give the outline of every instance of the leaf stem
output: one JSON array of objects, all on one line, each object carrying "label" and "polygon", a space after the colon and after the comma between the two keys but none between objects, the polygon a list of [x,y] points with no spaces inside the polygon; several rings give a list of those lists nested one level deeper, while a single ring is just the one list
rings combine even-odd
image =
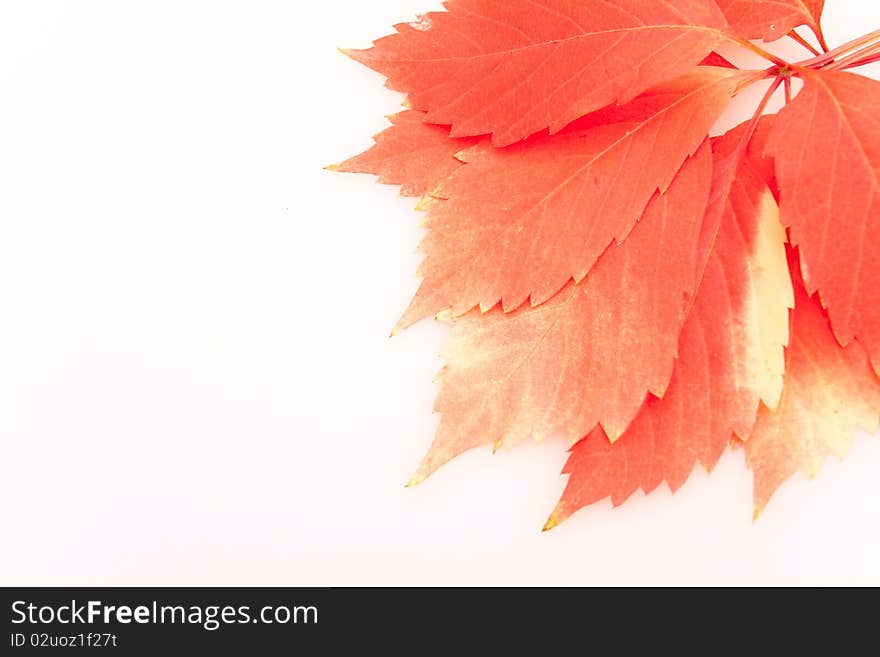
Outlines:
[{"label": "leaf stem", "polygon": [[739,147],[741,149],[747,148],[748,143],[754,135],[761,118],[770,101],[778,89],[784,82],[790,85],[790,76],[780,74],[775,79],[767,91],[759,104],[757,109],[750,122],[746,135],[743,139]]},{"label": "leaf stem", "polygon": [[821,23],[812,30],[818,41],[823,52],[827,53],[829,50]]},{"label": "leaf stem", "polygon": [[840,59],[830,63],[823,68],[827,70],[839,70],[844,69],[864,59],[872,57],[880,53],[880,41]]},{"label": "leaf stem", "polygon": [[846,65],[845,68],[848,69],[868,65],[873,63],[880,62],[880,53],[867,57],[860,60]]},{"label": "leaf stem", "polygon": [[818,50],[798,33],[794,30],[787,35],[787,36],[800,45],[806,49],[815,56],[820,56],[821,54],[819,50]]},{"label": "leaf stem", "polygon": [[812,68],[816,69],[824,66],[834,61],[841,56],[845,56],[864,47],[880,40],[880,30],[875,31],[849,42],[837,48],[828,51],[821,55],[805,60],[793,64],[792,67],[801,69]]},{"label": "leaf stem", "polygon": [[726,38],[730,41],[737,44],[746,49],[780,67],[788,66],[788,63],[784,60],[758,46],[752,42],[732,34],[726,34]]}]

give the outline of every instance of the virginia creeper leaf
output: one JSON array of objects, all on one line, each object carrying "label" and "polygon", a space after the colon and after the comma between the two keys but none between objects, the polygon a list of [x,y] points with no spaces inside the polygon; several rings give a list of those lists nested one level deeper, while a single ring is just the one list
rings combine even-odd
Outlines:
[{"label": "virginia creeper leaf", "polygon": [[[620,505],[637,490],[652,491],[665,482],[675,492],[699,463],[711,470],[727,445],[743,446],[755,477],[755,507],[759,513],[783,481],[799,470],[814,474],[829,454],[844,455],[856,430],[880,427],[880,261],[872,251],[880,241],[880,83],[844,71],[880,59],[880,30],[829,50],[820,26],[825,0],[447,0],[445,10],[420,17],[365,50],[344,52],[386,76],[389,87],[407,94],[408,111],[398,113],[369,150],[330,169],[371,173],[421,199],[418,208],[426,211],[422,285],[394,331],[434,314],[452,322],[435,410],[442,415],[435,441],[412,479],[416,484],[453,457],[473,447],[562,434],[569,439],[568,484],[547,528],[602,498]],[[741,86],[773,79],[752,119],[720,137],[706,136]],[[824,53],[791,64],[748,40],[772,41],[788,35],[812,51],[795,28],[812,29]],[[736,44],[773,65],[743,72],[718,53]],[[761,116],[784,84],[787,106],[776,116]],[[792,77],[804,81],[803,90],[792,100]]]},{"label": "virginia creeper leaf", "polygon": [[388,117],[393,125],[374,137],[375,145],[365,152],[329,169],[337,171],[355,173],[368,173],[377,175],[381,183],[401,185],[401,195],[418,197],[428,193],[441,181],[458,168],[462,163],[454,157],[457,153],[476,144],[478,140],[473,138],[450,139],[448,127],[424,123],[424,112],[410,110]]},{"label": "virginia creeper leaf", "polygon": [[880,372],[880,260],[875,253],[880,240],[880,83],[851,73],[832,71],[804,71],[805,87],[795,100],[778,114],[766,148],[775,159],[781,198],[780,204],[783,223],[790,228],[792,243],[798,246],[808,293],[819,291],[821,301],[829,313],[834,331],[841,344],[849,344],[857,335],[867,349],[876,370]]},{"label": "virginia creeper leaf", "polygon": [[581,116],[616,102],[625,103],[656,84],[681,75],[697,64],[723,40],[726,20],[713,0],[468,0],[447,0],[444,12],[429,13],[416,23],[395,25],[397,33],[378,40],[371,49],[344,52],[386,76],[390,88],[407,93],[412,108],[427,111],[429,122],[452,126],[452,136],[471,136],[492,133],[495,146],[510,145],[548,127],[553,134]]},{"label": "virginia creeper leaf", "polygon": [[796,258],[792,257],[792,277],[795,281],[795,308],[792,319],[792,333],[782,398],[775,412],[765,408],[761,409],[753,432],[745,444],[747,460],[754,473],[754,493],[756,518],[781,484],[799,470],[813,477],[830,454],[842,458],[849,450],[857,430],[876,432],[880,423],[880,381],[872,370],[864,348],[855,340],[844,348],[835,339],[827,315],[816,298],[811,298],[799,278]]},{"label": "virginia creeper leaf", "polygon": [[825,0],[717,0],[719,6],[726,16],[734,32],[748,39],[762,39],[768,42],[784,37],[796,27],[806,24],[818,34]]},{"label": "virginia creeper leaf", "polygon": [[536,308],[525,307],[506,315],[498,309],[484,315],[474,312],[455,322],[444,355],[448,363],[438,378],[443,385],[434,409],[443,415],[434,444],[418,470],[416,482],[455,456],[478,445],[502,442],[511,445],[530,436],[539,439],[558,432],[575,441],[601,422],[609,436],[617,438],[637,413],[649,390],[660,397],[668,385],[688,299],[694,292],[697,259],[696,246],[711,184],[711,155],[708,142],[684,166],[665,195],[656,194],[630,238],[620,246],[612,246],[582,284],[570,284],[550,301]]},{"label": "virginia creeper leaf", "polygon": [[558,292],[570,279],[581,281],[613,239],[622,243],[641,215],[655,190],[666,190],[685,158],[695,151],[742,81],[743,73],[729,69],[706,67],[658,87],[625,106],[609,108],[582,119],[558,135],[536,137],[516,146],[498,149],[484,142],[458,155],[465,163],[432,193],[439,198],[426,203],[428,234],[420,247],[427,255],[419,271],[425,279],[396,329],[400,330],[423,318],[451,309],[453,316],[461,315],[478,305],[486,311],[501,301],[505,311],[512,311],[530,299],[533,306],[541,304]]},{"label": "virginia creeper leaf", "polygon": [[[789,311],[794,302],[785,253],[786,237],[772,193],[748,160],[742,162],[729,192],[721,225],[695,301],[679,339],[679,356],[665,397],[650,397],[621,438],[612,445],[600,427],[575,446],[563,472],[571,474],[560,501],[545,528],[553,528],[582,507],[609,497],[617,507],[639,489],[648,494],[665,481],[673,492],[681,488],[698,462],[711,471],[734,434],[746,439],[754,426],[760,400],[775,408],[781,394],[784,368],[783,348],[788,342]],[[727,155],[721,140],[736,143],[741,135],[738,130],[716,141],[715,154]],[[728,175],[724,166],[716,168],[716,175]]]}]

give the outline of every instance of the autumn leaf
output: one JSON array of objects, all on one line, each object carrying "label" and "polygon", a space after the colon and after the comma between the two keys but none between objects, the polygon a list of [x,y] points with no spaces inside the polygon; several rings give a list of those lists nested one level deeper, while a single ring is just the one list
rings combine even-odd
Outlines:
[{"label": "autumn leaf", "polygon": [[835,71],[810,72],[804,71],[805,87],[795,100],[779,113],[766,147],[768,153],[775,158],[781,197],[781,214],[784,225],[790,227],[792,243],[799,247],[807,290],[811,294],[818,290],[823,305],[827,308],[838,340],[846,346],[857,336],[867,348],[876,370],[880,373],[880,260],[875,252],[880,239],[880,83],[851,73]]},{"label": "autumn leaf", "polygon": [[748,464],[754,472],[754,492],[756,517],[760,514],[781,484],[799,470],[813,477],[829,455],[843,458],[849,450],[857,430],[875,433],[880,423],[880,382],[873,371],[862,345],[854,341],[842,349],[836,340],[826,315],[816,297],[811,298],[796,274],[798,266],[792,255],[792,269],[795,274],[795,309],[792,320],[792,333],[782,398],[775,412],[767,408],[761,410],[753,432],[745,444]]},{"label": "autumn leaf", "polygon": [[[805,25],[811,28],[818,36],[822,34],[820,26],[825,0],[716,0],[719,6],[726,16],[734,32],[749,39],[761,39],[770,42],[785,36],[798,26]],[[823,41],[825,36],[819,36]]]},{"label": "autumn leaf", "polygon": [[514,444],[530,436],[539,439],[558,432],[574,442],[600,422],[612,439],[618,437],[634,417],[649,391],[662,397],[672,373],[678,334],[683,323],[688,296],[693,294],[697,275],[697,241],[711,183],[711,154],[707,143],[685,166],[665,195],[656,194],[643,218],[625,243],[610,248],[584,282],[572,284],[545,304],[505,314],[499,309],[482,316],[477,311],[456,321],[444,352],[448,364],[438,377],[443,386],[434,409],[443,416],[433,445],[414,478],[419,481],[457,454],[483,444]]},{"label": "autumn leaf", "polygon": [[401,194],[405,196],[422,196],[430,192],[438,182],[452,174],[462,164],[454,155],[476,144],[480,140],[472,138],[451,139],[448,127],[426,124],[424,112],[410,110],[388,117],[393,125],[374,137],[376,143],[371,149],[340,164],[326,167],[330,170],[353,173],[370,173],[378,176],[381,183],[401,185]]},{"label": "autumn leaf", "polygon": [[449,309],[455,317],[479,305],[485,311],[502,302],[505,311],[512,311],[530,299],[532,305],[540,305],[560,290],[571,279],[581,281],[613,239],[622,243],[640,217],[653,193],[668,187],[685,158],[699,147],[708,131],[744,79],[744,73],[727,69],[706,67],[654,89],[622,108],[611,108],[585,118],[558,135],[537,137],[519,145],[499,150],[484,142],[458,155],[465,163],[432,192],[439,199],[426,203],[428,234],[420,248],[427,254],[419,272],[425,279],[398,325],[397,332],[419,320]]},{"label": "autumn leaf", "polygon": [[[391,88],[406,93],[409,110],[396,115],[372,148],[334,169],[371,173],[417,197],[425,213],[421,285],[394,332],[432,315],[452,322],[435,410],[441,415],[438,434],[411,482],[417,484],[453,457],[478,445],[511,446],[527,438],[565,437],[569,440],[568,483],[548,529],[586,505],[608,497],[618,506],[638,490],[650,492],[665,482],[675,492],[699,464],[711,470],[727,445],[743,446],[755,475],[755,507],[761,510],[781,483],[799,469],[812,475],[829,454],[843,454],[857,429],[876,430],[880,398],[880,261],[871,250],[880,238],[880,83],[846,71],[880,61],[880,29],[830,48],[821,29],[824,0],[449,0],[443,10],[397,26],[397,33],[349,55],[385,75]],[[750,120],[720,136],[708,137],[730,101],[744,86],[770,84]],[[803,59],[785,60],[758,44],[787,36],[804,49]],[[740,62],[732,47],[767,61],[753,70],[740,70],[725,57]],[[764,115],[775,96],[784,92],[786,106],[778,115]],[[812,29],[821,52],[795,28]]]},{"label": "autumn leaf", "polygon": [[506,146],[547,128],[554,134],[579,117],[611,104],[627,102],[649,88],[687,72],[725,39],[726,21],[713,0],[579,0],[447,0],[446,11],[429,13],[416,22],[396,25],[396,34],[378,40],[371,49],[344,51],[353,58],[385,75],[391,88],[408,94],[412,108],[427,111],[428,122],[452,126],[452,136],[471,136],[492,133],[494,146]]},{"label": "autumn leaf", "polygon": [[[784,369],[783,348],[788,342],[789,311],[794,302],[785,253],[786,235],[779,221],[779,211],[771,192],[749,160],[741,158],[734,178],[725,166],[717,166],[715,186],[726,190],[725,212],[695,302],[681,333],[675,370],[665,397],[651,397],[620,439],[613,444],[599,427],[574,447],[563,472],[570,475],[565,491],[545,528],[552,529],[580,508],[610,497],[614,506],[620,505],[639,489],[649,493],[665,482],[674,493],[684,484],[698,463],[711,471],[734,434],[746,439],[752,431],[760,401],[775,409],[781,395]],[[745,130],[738,130],[716,140],[713,151],[718,159],[736,152]],[[731,178],[731,185],[717,177]]]}]

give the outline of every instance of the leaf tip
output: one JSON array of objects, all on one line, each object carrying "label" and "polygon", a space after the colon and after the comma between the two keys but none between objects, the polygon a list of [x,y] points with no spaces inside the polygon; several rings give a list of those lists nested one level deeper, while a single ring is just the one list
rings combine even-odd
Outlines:
[{"label": "leaf tip", "polygon": [[566,511],[562,503],[560,502],[551,513],[542,530],[542,532],[548,532],[553,530],[565,521],[569,515]]},{"label": "leaf tip", "polygon": [[405,488],[412,488],[417,486],[423,483],[426,478],[421,472],[418,472],[412,476],[405,486]]},{"label": "leaf tip", "polygon": [[763,514],[764,508],[756,503],[753,510],[753,514],[752,521],[754,525],[759,521]]},{"label": "leaf tip", "polygon": [[357,62],[367,66],[371,66],[370,62],[374,60],[372,56],[373,48],[365,49],[336,48],[338,51],[344,55]]},{"label": "leaf tip", "polygon": [[419,307],[418,303],[419,299],[417,294],[396,324],[392,330],[392,336],[396,336],[423,319],[431,315],[426,313]]}]

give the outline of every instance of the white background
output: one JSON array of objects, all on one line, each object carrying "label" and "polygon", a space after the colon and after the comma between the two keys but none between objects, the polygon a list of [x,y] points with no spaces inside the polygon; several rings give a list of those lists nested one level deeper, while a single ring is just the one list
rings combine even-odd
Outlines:
[{"label": "white background", "polygon": [[[0,583],[117,585],[552,584],[880,584],[880,441],[862,437],[845,463],[830,463],[812,484],[800,475],[784,486],[756,527],[751,522],[751,479],[740,453],[727,455],[711,478],[700,472],[673,498],[665,488],[613,511],[607,503],[587,509],[550,534],[539,532],[564,485],[562,442],[526,446],[494,456],[486,449],[463,456],[416,490],[403,487],[430,442],[437,419],[431,412],[443,328],[427,322],[390,341],[387,334],[417,286],[419,223],[413,204],[370,177],[328,173],[321,168],[365,148],[402,101],[376,75],[337,53],[336,46],[361,47],[421,11],[437,8],[426,0],[65,2],[6,0],[0,4],[0,503]],[[880,27],[880,5],[874,0],[829,0],[826,32],[833,45]],[[742,120],[753,98],[740,100],[726,123]]]}]

